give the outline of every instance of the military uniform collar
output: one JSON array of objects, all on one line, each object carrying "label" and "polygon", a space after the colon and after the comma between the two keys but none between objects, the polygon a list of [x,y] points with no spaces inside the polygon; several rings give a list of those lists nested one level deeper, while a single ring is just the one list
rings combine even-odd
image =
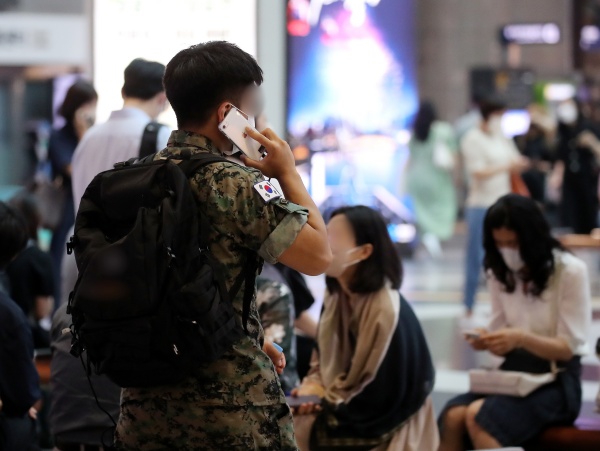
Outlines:
[{"label": "military uniform collar", "polygon": [[189,149],[190,154],[200,153],[202,152],[206,153],[207,152],[218,155],[222,155],[222,154],[209,138],[192,132],[181,130],[174,130],[171,134],[167,144],[167,152],[173,149],[179,149],[184,148]]}]

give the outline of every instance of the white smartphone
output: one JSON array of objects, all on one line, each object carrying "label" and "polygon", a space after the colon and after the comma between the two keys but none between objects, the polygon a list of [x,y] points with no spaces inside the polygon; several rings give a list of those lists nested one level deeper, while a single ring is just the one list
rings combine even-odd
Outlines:
[{"label": "white smartphone", "polygon": [[481,335],[479,331],[475,330],[465,330],[467,331],[463,331],[463,336],[464,334],[465,338],[474,340],[479,339]]},{"label": "white smartphone", "polygon": [[249,158],[259,161],[262,157],[265,149],[260,144],[245,133],[246,127],[254,128],[241,111],[232,105],[232,107],[223,120],[218,126],[219,130],[237,147]]}]

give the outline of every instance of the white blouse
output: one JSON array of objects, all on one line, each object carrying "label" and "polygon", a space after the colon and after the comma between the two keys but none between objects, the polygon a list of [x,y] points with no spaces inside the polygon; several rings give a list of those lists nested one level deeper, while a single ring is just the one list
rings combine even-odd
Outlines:
[{"label": "white blouse", "polygon": [[[555,272],[549,281],[548,286],[541,296],[535,296],[523,292],[523,283],[519,281],[513,293],[507,293],[501,283],[490,273],[488,279],[488,288],[491,296],[492,314],[489,329],[494,331],[507,327],[519,328],[542,336],[551,337],[557,336],[567,341],[574,355],[584,355],[591,352],[587,341],[590,331],[592,314],[590,286],[587,267],[583,261],[567,252],[557,251],[555,255]],[[558,320],[556,324],[553,303],[558,301]]]},{"label": "white blouse", "polygon": [[507,165],[514,161],[517,161],[520,155],[513,141],[508,139],[501,135],[493,136],[484,132],[477,126],[469,131],[461,142],[461,149],[465,166],[470,179],[467,202],[468,207],[487,208],[496,202],[498,198],[511,192],[510,172],[507,170],[483,179],[477,179],[473,177],[473,173],[488,169]]}]

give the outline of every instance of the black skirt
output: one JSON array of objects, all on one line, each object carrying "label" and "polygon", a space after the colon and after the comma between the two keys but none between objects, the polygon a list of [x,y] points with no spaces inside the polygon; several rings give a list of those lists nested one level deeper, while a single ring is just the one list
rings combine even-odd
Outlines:
[{"label": "black skirt", "polygon": [[534,439],[549,426],[573,424],[579,414],[582,394],[581,385],[581,366],[579,357],[575,357],[558,374],[555,382],[546,385],[536,390],[526,397],[517,397],[502,395],[484,395],[473,393],[462,394],[450,400],[446,405],[440,417],[440,430],[443,426],[443,418],[447,410],[453,407],[469,405],[475,401],[485,397],[485,401],[475,419],[478,424],[491,435],[504,447],[525,445],[530,441]]}]

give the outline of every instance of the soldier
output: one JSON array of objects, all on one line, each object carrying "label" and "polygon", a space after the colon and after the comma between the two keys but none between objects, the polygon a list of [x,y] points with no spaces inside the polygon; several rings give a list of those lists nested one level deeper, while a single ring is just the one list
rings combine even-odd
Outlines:
[{"label": "soldier", "polygon": [[[133,450],[259,449],[297,450],[292,419],[272,359],[282,368],[282,355],[269,343],[265,342],[254,297],[247,325],[248,333],[218,360],[197,369],[194,375],[175,385],[141,389],[123,389],[120,416],[116,433],[116,444],[120,449]],[[280,262],[312,276],[322,273],[330,264],[331,258],[324,221],[297,173],[290,146],[269,129],[260,132],[247,128],[246,133],[266,148],[267,155],[260,162],[241,157],[246,166],[233,162],[211,164],[202,168],[190,179],[200,210],[210,221],[209,249],[221,267],[228,290],[243,270],[246,259],[256,255],[270,263]],[[166,147],[156,158],[179,156],[184,159],[198,153],[207,153],[231,155],[236,149],[217,127],[234,106],[245,113],[251,123],[259,107],[258,86],[263,82],[262,71],[253,57],[228,42],[210,42],[193,46],[178,53],[167,66],[164,81],[167,96],[177,116],[179,130],[173,132]],[[278,179],[285,198],[265,195],[265,176]],[[233,301],[238,323],[242,324],[243,287]]]},{"label": "soldier", "polygon": [[280,377],[282,388],[287,396],[300,382],[297,367],[297,355],[294,328],[295,311],[293,295],[283,276],[273,265],[265,264],[262,273],[257,279],[257,294],[256,298],[257,306],[266,341],[276,343],[282,348],[285,355],[286,365]]}]

